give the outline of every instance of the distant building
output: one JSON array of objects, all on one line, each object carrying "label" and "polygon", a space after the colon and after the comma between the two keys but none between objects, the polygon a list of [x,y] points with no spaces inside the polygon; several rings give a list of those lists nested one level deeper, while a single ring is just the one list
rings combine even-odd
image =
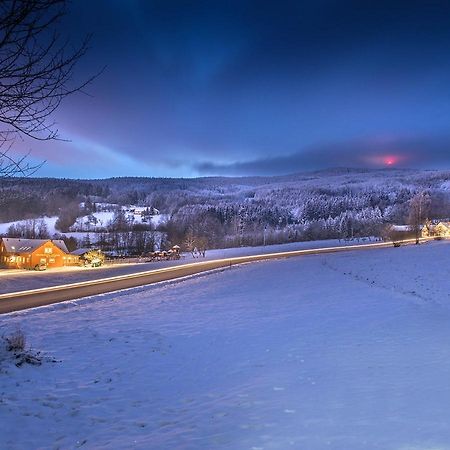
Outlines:
[{"label": "distant building", "polygon": [[[427,220],[424,225],[420,225],[420,236],[424,238],[427,237],[450,237],[450,221],[443,221],[436,223],[436,221]],[[410,225],[392,225],[389,230],[391,235],[395,235],[396,238],[401,238],[405,239],[413,237],[414,233],[414,228]]]},{"label": "distant building", "polygon": [[74,250],[71,254],[76,256],[79,257],[84,257],[85,254],[91,251],[91,249],[89,248],[81,248]]},{"label": "distant building", "polygon": [[430,222],[432,221],[427,221],[422,229],[422,237],[450,237],[450,221],[442,221],[437,223]]},{"label": "distant building", "polygon": [[431,234],[435,236],[446,237],[450,237],[450,222],[446,221],[447,222],[440,222],[436,225],[434,227],[433,234]]},{"label": "distant building", "polygon": [[151,206],[141,206],[129,205],[123,208],[123,209],[125,213],[129,213],[134,215],[143,216],[149,216],[161,214],[159,210]]},{"label": "distant building", "polygon": [[427,220],[421,230],[421,237],[429,237],[434,236],[436,224],[435,226],[432,221],[428,220]]},{"label": "distant building", "polygon": [[413,232],[413,227],[410,225],[392,225],[391,228],[392,231],[402,233],[408,233]]},{"label": "distant building", "polygon": [[63,240],[37,239],[9,238],[2,238],[0,242],[0,266],[4,268],[34,269],[39,267],[52,268],[57,267],[70,266],[78,264],[78,256],[70,254]]},{"label": "distant building", "polygon": [[96,267],[103,265],[105,259],[105,255],[102,251],[98,249],[86,248],[81,248],[72,252],[71,255],[78,256],[80,265]]},{"label": "distant building", "polygon": [[[393,241],[398,241],[410,239],[416,239],[416,232],[413,226],[409,225],[390,225],[387,227],[385,239],[386,238]],[[419,237],[423,235],[423,231],[424,227],[420,224],[419,231]]]}]

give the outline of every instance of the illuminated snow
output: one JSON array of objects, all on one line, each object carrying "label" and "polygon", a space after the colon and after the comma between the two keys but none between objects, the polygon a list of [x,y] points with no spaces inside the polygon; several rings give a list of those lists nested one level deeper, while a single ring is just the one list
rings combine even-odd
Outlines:
[{"label": "illuminated snow", "polygon": [[446,449],[450,440],[448,409],[450,402],[450,324],[448,264],[450,242],[434,242],[422,245],[363,252],[322,255],[251,264],[178,282],[131,290],[0,317],[0,335],[21,326],[33,348],[62,362],[16,368],[8,358],[0,364],[0,447],[11,449],[41,448],[244,449]]}]

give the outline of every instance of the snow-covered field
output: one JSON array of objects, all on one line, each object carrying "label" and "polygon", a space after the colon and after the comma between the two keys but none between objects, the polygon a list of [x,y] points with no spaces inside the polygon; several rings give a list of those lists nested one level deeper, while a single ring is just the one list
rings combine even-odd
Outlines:
[{"label": "snow-covered field", "polygon": [[[38,222],[42,220],[46,225],[49,235],[52,236],[56,234],[61,234],[61,232],[55,228],[55,225],[57,220],[57,216],[53,216],[51,217],[43,217],[35,219]],[[0,235],[6,235],[10,226],[13,225],[24,225],[29,221],[25,220],[21,220],[17,221],[0,223]],[[88,232],[67,232],[63,234],[69,237],[74,237],[81,240],[81,239],[85,238]],[[92,241],[95,241],[95,234],[91,233],[90,234],[91,239],[92,237]]]},{"label": "snow-covered field", "polygon": [[[74,237],[78,239],[83,239],[89,234],[91,241],[96,242],[96,230],[97,231],[109,225],[114,216],[114,211],[101,211],[90,214],[97,219],[97,223],[90,223],[88,219],[90,216],[83,216],[78,218],[74,227],[76,229],[80,229],[84,231],[72,231],[63,233],[65,236]],[[46,225],[48,232],[50,236],[61,233],[55,226],[58,216],[53,216],[51,217],[42,217],[34,219],[37,222],[43,221]],[[31,220],[23,220],[0,223],[0,235],[5,235],[11,225],[24,225]],[[158,214],[150,217],[151,222],[155,227],[167,221],[169,216],[166,214]],[[141,215],[135,215],[127,214],[128,218],[133,219],[135,223],[143,223]]]},{"label": "snow-covered field", "polygon": [[[113,221],[115,213],[114,211],[101,211],[99,212],[95,212],[89,215],[83,216],[78,218],[72,228],[79,230],[88,230],[92,232],[106,227]],[[160,214],[149,216],[149,222],[139,214],[125,213],[126,218],[137,224],[148,223],[152,223],[155,227],[167,221],[170,216],[167,214]],[[91,222],[91,218],[95,218],[95,222]]]},{"label": "snow-covered field", "polygon": [[32,347],[59,361],[18,368],[4,354],[0,372],[0,449],[52,448],[129,449],[336,449],[442,450],[450,448],[450,313],[449,242],[434,242],[422,245],[372,251],[322,255],[251,264],[177,282],[136,289],[0,317],[0,334],[22,327]]},{"label": "snow-covered field", "polygon": [[[59,232],[55,229],[55,224],[57,219],[57,215],[52,217],[43,217],[35,219],[37,221],[43,220],[45,223],[47,227],[49,234],[52,235]],[[6,222],[0,223],[0,234],[3,235],[7,233],[8,229],[11,225],[25,225],[27,222],[27,220],[17,220],[19,221]]]}]

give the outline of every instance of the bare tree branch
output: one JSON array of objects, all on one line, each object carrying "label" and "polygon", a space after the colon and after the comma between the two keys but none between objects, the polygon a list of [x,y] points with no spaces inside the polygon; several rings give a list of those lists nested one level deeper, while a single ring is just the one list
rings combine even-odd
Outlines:
[{"label": "bare tree branch", "polygon": [[33,174],[42,164],[34,165],[28,162],[28,154],[18,159],[12,156],[13,143],[24,136],[41,141],[60,139],[58,130],[52,117],[65,97],[83,90],[98,74],[91,77],[78,84],[73,85],[72,80],[75,67],[88,50],[90,36],[86,38],[77,49],[71,48],[69,41],[63,41],[53,28],[66,12],[66,0],[1,0],[0,5],[0,177],[10,177],[16,175],[24,176]]}]

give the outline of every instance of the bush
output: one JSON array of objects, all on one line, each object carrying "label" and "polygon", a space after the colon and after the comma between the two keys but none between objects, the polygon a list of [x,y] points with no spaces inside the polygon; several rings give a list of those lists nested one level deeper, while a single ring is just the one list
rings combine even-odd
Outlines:
[{"label": "bush", "polygon": [[[27,364],[39,366],[42,364],[43,359],[40,352],[35,352],[30,349],[26,350],[26,337],[23,331],[19,327],[14,332],[6,336],[1,336],[6,345],[5,346],[7,352],[12,352],[12,359],[17,367],[21,367],[22,365]],[[56,360],[50,360],[56,363]]]},{"label": "bush", "polygon": [[4,337],[6,344],[7,351],[19,352],[23,352],[25,350],[26,340],[26,339],[25,335],[22,330],[18,329],[17,330],[8,336]]}]

